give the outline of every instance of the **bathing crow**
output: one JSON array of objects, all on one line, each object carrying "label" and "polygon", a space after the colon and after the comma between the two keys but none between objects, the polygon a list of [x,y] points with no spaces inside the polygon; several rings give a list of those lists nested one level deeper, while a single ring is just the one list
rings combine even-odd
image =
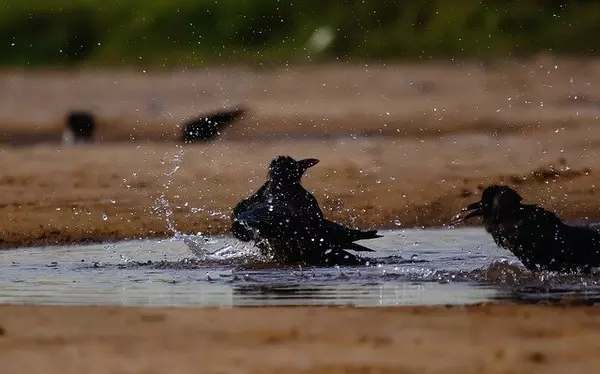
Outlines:
[{"label": "bathing crow", "polygon": [[355,243],[354,241],[381,237],[376,230],[365,231],[353,229],[325,219],[322,211],[313,195],[301,185],[301,178],[306,170],[319,162],[315,159],[306,159],[297,161],[288,156],[280,156],[271,161],[267,181],[256,193],[240,202],[234,209],[232,231],[235,237],[244,241],[255,239],[262,253],[281,263],[301,263],[309,265],[343,265],[362,264],[363,260],[344,250],[348,249],[358,251],[372,251],[371,249]]},{"label": "bathing crow", "polygon": [[198,141],[204,141],[209,140],[220,134],[221,131],[241,116],[246,113],[246,109],[240,108],[236,108],[234,109],[224,110],[206,114],[190,120],[183,125],[183,131],[182,140],[186,143],[190,143]]},{"label": "bathing crow", "polygon": [[259,203],[250,211],[239,214],[235,219],[236,223],[243,226],[252,233],[252,237],[263,255],[279,263],[290,264],[317,265],[361,265],[367,261],[344,250],[347,249],[358,251],[373,251],[368,248],[353,242],[365,238],[372,238],[373,233],[354,230],[326,220],[307,220],[285,205],[274,205],[266,203]]},{"label": "bathing crow", "polygon": [[[312,158],[297,161],[288,156],[279,156],[271,161],[266,182],[254,194],[238,203],[233,212],[233,216],[237,217],[240,213],[250,211],[256,204],[267,202],[271,204],[277,204],[297,210],[305,217],[311,219],[323,219],[323,214],[314,196],[301,185],[301,179],[305,171],[316,164],[320,161]],[[234,221],[232,229],[234,236],[241,240],[250,240],[251,236],[247,228],[241,226]]]},{"label": "bathing crow", "polygon": [[509,250],[519,259],[528,270],[533,271],[545,270],[570,273],[579,272],[587,272],[593,267],[600,266],[600,233],[594,229],[569,225],[564,223],[553,213],[535,205],[522,204],[520,195],[510,187],[497,185],[491,185],[484,190],[480,201],[469,205],[461,211],[469,213],[462,219],[481,216],[486,230],[491,235],[498,246]]}]

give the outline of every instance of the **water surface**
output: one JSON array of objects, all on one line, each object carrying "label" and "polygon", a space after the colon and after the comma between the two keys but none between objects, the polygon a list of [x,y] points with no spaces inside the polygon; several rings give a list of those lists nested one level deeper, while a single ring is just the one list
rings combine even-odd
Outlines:
[{"label": "water surface", "polygon": [[481,228],[383,231],[383,238],[362,242],[378,251],[373,256],[380,264],[363,267],[309,268],[273,266],[260,261],[253,247],[229,237],[208,237],[179,235],[167,240],[141,240],[104,244],[15,249],[0,253],[0,303],[213,306],[298,305],[338,305],[373,306],[452,304],[466,304],[505,299],[522,302],[563,301],[593,303],[600,297],[599,277],[564,276],[548,273],[534,275],[526,271],[509,252],[499,249]]}]

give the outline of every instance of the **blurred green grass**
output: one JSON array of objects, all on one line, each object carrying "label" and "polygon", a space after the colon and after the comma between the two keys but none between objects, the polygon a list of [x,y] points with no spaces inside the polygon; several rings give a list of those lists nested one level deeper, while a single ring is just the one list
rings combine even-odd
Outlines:
[{"label": "blurred green grass", "polygon": [[[265,0],[149,0],[145,1],[129,0],[111,1],[89,0],[4,0],[0,6],[0,66],[80,65],[136,65],[151,66],[198,65],[206,63],[273,63],[339,59],[378,60],[520,56],[548,50],[560,54],[595,55],[600,31],[600,1],[502,0],[427,1],[349,0],[293,0],[287,1]],[[334,30],[335,36],[331,45],[321,51],[313,51],[306,45],[316,30],[324,27]]]}]

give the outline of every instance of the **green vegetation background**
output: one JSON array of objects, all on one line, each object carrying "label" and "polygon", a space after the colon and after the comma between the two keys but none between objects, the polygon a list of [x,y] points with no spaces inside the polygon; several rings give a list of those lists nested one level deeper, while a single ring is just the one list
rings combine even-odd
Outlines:
[{"label": "green vegetation background", "polygon": [[[547,50],[563,54],[596,55],[600,31],[600,1],[486,0],[391,1],[385,0],[224,0],[2,0],[0,6],[0,66],[78,65],[84,64],[166,66],[234,62],[262,63],[336,59],[374,60],[519,56]],[[335,31],[335,38],[330,46],[319,54],[306,48],[307,42],[319,27],[329,27]]]}]

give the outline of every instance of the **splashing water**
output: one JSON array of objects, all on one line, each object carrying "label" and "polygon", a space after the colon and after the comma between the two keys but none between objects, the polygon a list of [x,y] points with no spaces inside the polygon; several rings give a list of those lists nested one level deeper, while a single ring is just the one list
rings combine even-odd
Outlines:
[{"label": "splashing water", "polygon": [[[206,237],[200,232],[193,234],[187,234],[178,230],[173,218],[173,208],[166,195],[172,185],[176,173],[180,170],[183,159],[184,151],[184,147],[178,146],[178,152],[168,159],[172,168],[163,174],[166,176],[166,182],[163,184],[164,190],[155,202],[154,210],[163,216],[168,229],[173,234],[168,240],[171,242],[184,242],[194,254],[197,257],[201,259],[211,259],[211,256],[216,256],[220,258],[228,258],[233,255],[237,256],[241,253],[253,254],[254,250],[235,241],[232,243],[224,243],[213,238]],[[224,219],[230,219],[227,213],[207,209],[200,207],[189,207],[190,213],[206,213],[212,217],[218,217]],[[188,208],[189,204],[186,202],[183,207]],[[181,206],[177,206],[176,209],[181,209]],[[216,242],[220,245],[215,248]]]},{"label": "splashing water", "polygon": [[190,207],[189,210],[193,213],[205,213],[212,217],[217,217],[225,220],[229,219],[229,214],[227,213],[216,210],[210,210],[205,208],[199,207]]},{"label": "splashing water", "polygon": [[173,182],[173,177],[180,168],[184,153],[184,148],[177,144],[178,152],[173,157],[168,159],[173,168],[164,174],[167,178],[166,182],[163,184],[164,190],[156,200],[154,210],[163,215],[168,229],[173,234],[173,238],[177,238],[181,234],[178,230],[173,219],[173,211],[167,198],[166,193],[170,188]]}]

